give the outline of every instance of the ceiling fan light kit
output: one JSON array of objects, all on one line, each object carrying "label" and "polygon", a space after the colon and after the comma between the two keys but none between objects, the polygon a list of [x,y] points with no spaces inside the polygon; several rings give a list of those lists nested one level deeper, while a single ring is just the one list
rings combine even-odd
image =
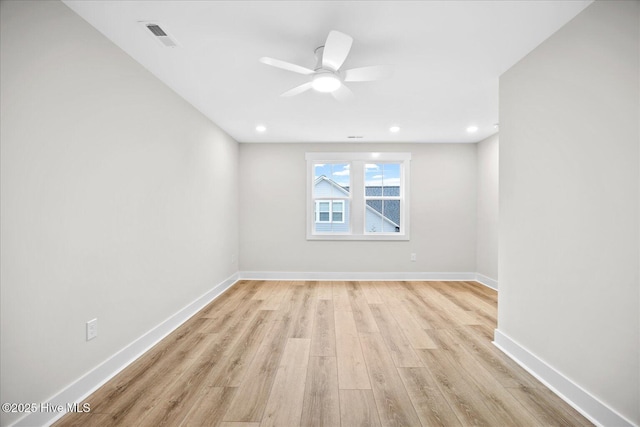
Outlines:
[{"label": "ceiling fan light kit", "polygon": [[315,90],[319,92],[326,93],[334,92],[336,90],[342,85],[340,78],[333,73],[326,71],[322,71],[317,73],[313,76],[312,87]]},{"label": "ceiling fan light kit", "polygon": [[259,58],[262,63],[289,71],[311,76],[311,81],[293,88],[281,94],[283,98],[297,95],[311,89],[321,93],[331,93],[338,101],[347,101],[353,98],[353,93],[343,82],[357,82],[378,80],[384,78],[389,74],[387,68],[380,66],[371,66],[347,70],[342,73],[340,69],[344,63],[350,51],[353,41],[352,37],[335,30],[330,32],[324,45],[317,48],[315,52],[317,62],[314,70],[284,61],[267,57]]}]

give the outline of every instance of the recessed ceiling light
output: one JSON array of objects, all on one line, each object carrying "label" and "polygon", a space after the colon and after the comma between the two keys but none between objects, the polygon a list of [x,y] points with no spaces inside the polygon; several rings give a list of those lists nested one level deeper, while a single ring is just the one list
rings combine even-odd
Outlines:
[{"label": "recessed ceiling light", "polygon": [[399,126],[391,126],[389,129],[390,132],[395,133],[399,132],[400,128]]},{"label": "recessed ceiling light", "polygon": [[471,126],[467,127],[466,131],[469,133],[473,133],[477,132],[479,128],[476,126]]},{"label": "recessed ceiling light", "polygon": [[261,132],[261,133],[266,131],[266,126],[262,125],[257,125],[255,129],[257,132]]}]

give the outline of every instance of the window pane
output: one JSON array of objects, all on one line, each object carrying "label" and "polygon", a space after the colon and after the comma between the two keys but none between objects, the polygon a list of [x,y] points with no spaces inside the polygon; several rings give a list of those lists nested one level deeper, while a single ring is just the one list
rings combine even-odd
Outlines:
[{"label": "window pane", "polygon": [[319,221],[324,222],[328,222],[330,217],[329,214],[329,212],[320,212],[319,215]]},{"label": "window pane", "polygon": [[396,197],[400,196],[400,163],[369,163],[365,165],[365,197],[371,197],[384,196]]},{"label": "window pane", "polygon": [[350,183],[350,164],[346,163],[329,163],[325,164],[319,163],[314,165],[314,197],[349,197]]},{"label": "window pane", "polygon": [[341,222],[342,220],[342,213],[340,212],[333,212],[332,215],[332,221],[335,222]]},{"label": "window pane", "polygon": [[383,170],[382,168],[382,164],[367,163],[365,166],[365,196],[374,196],[381,195],[382,181],[383,176],[382,174]]},{"label": "window pane", "polygon": [[329,212],[330,208],[330,202],[328,201],[324,202],[320,202],[318,203],[320,212]]},{"label": "window pane", "polygon": [[383,189],[383,195],[386,196],[399,197],[400,195],[400,186],[385,186]]},{"label": "window pane", "polygon": [[348,197],[350,184],[350,164],[333,164],[330,179],[336,184],[332,188],[332,197]]},{"label": "window pane", "polygon": [[397,230],[395,229],[400,227],[400,200],[385,200],[382,202],[383,208],[383,216],[393,223],[393,231],[400,231],[399,229]]},{"label": "window pane", "polygon": [[[399,188],[400,184],[400,163],[388,163],[383,165],[383,187]],[[386,196],[391,194],[383,194]],[[398,194],[392,194],[395,195],[399,195],[399,191]]]},{"label": "window pane", "polygon": [[366,201],[365,230],[367,232],[381,232],[388,233],[400,231],[400,200],[385,200],[373,199]]}]

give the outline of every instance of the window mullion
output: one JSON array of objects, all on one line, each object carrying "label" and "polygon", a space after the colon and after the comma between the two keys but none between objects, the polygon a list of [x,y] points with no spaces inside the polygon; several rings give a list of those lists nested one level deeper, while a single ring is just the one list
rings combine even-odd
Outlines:
[{"label": "window mullion", "polygon": [[360,235],[364,233],[365,203],[364,172],[365,161],[355,160],[351,162],[351,172],[350,176],[352,185],[350,191],[351,200],[350,202],[352,206],[350,220],[352,228],[352,233]]}]

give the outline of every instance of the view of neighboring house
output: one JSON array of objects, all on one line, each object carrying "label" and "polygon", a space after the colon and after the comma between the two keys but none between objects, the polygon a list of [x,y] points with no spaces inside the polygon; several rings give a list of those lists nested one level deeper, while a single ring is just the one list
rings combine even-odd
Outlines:
[{"label": "view of neighboring house", "polygon": [[[342,186],[326,176],[322,175],[317,178],[314,185],[315,207],[315,232],[348,232],[350,227],[349,220],[350,211],[349,202],[349,187]],[[365,230],[372,233],[379,232],[400,232],[400,200],[387,200],[381,199],[366,199]],[[400,196],[400,186],[365,186],[365,197],[379,197]]]}]

